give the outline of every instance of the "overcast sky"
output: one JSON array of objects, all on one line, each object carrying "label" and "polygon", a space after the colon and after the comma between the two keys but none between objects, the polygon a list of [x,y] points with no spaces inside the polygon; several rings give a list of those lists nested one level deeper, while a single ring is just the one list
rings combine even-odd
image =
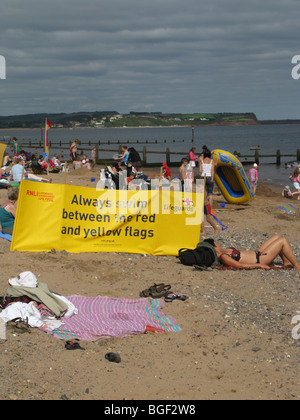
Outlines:
[{"label": "overcast sky", "polygon": [[124,113],[132,111],[153,111],[187,113],[192,112],[255,112],[260,119],[299,118],[300,80],[294,80],[291,76],[293,55],[300,55],[300,4],[299,0],[175,0],[25,0],[1,0],[0,29],[0,54],[6,58],[6,80],[0,80],[0,115],[10,115],[45,112],[65,112],[114,110]]}]

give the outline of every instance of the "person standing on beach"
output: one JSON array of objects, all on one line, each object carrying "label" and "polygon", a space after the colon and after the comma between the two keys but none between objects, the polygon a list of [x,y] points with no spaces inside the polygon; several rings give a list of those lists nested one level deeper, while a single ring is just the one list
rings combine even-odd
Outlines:
[{"label": "person standing on beach", "polygon": [[14,156],[18,156],[20,153],[20,147],[18,141],[16,137],[13,137],[12,141],[13,143],[13,154]]},{"label": "person standing on beach", "polygon": [[255,162],[250,170],[248,174],[248,177],[250,181],[254,194],[256,194],[257,187],[258,181],[258,171],[259,167]]},{"label": "person standing on beach", "polygon": [[195,154],[196,148],[194,147],[192,147],[189,153],[190,163],[192,170],[192,177],[194,182],[195,174],[196,161],[198,158]]},{"label": "person standing on beach", "polygon": [[96,164],[96,156],[97,152],[96,145],[91,151],[91,159],[92,165],[91,163],[91,167],[93,170]]},{"label": "person standing on beach", "polygon": [[179,171],[179,175],[181,183],[182,188],[182,192],[186,191],[185,190],[185,181],[187,177],[186,176],[186,166],[187,166],[189,162],[188,159],[184,158],[183,160],[182,158],[181,165]]},{"label": "person standing on beach", "polygon": [[71,161],[72,159],[74,163],[77,159],[78,155],[78,150],[77,145],[79,144],[79,140],[76,139],[71,145],[70,148],[70,153]]},{"label": "person standing on beach", "polygon": [[203,159],[204,157],[205,152],[209,149],[208,148],[206,145],[203,145],[202,148],[202,152],[199,159]]},{"label": "person standing on beach", "polygon": [[208,198],[210,207],[213,208],[214,183],[215,171],[215,164],[213,158],[212,160],[212,155],[211,151],[207,149],[204,153],[203,158],[199,158],[199,172],[201,177],[206,179],[205,186],[206,191]]}]

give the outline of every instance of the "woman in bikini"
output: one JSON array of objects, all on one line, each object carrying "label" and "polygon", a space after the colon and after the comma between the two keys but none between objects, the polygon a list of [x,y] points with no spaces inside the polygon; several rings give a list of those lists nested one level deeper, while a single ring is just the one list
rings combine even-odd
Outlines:
[{"label": "woman in bikini", "polygon": [[269,239],[256,251],[241,251],[234,248],[230,248],[223,250],[220,245],[212,240],[210,240],[216,250],[219,261],[224,265],[228,267],[232,267],[238,269],[262,269],[269,270],[272,263],[279,255],[283,262],[284,266],[292,266],[296,269],[300,270],[300,264],[297,260],[288,241],[283,236],[275,235]]}]

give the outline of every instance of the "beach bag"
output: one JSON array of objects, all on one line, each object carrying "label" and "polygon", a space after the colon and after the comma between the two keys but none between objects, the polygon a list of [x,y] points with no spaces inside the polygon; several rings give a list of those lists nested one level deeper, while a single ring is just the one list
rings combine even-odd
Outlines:
[{"label": "beach bag", "polygon": [[193,250],[194,249],[188,249],[184,248],[179,250],[179,254],[178,257],[180,261],[183,265],[190,266],[196,266],[194,265],[200,266],[211,267],[215,261],[215,254],[212,249],[203,246],[203,247],[200,246]]}]

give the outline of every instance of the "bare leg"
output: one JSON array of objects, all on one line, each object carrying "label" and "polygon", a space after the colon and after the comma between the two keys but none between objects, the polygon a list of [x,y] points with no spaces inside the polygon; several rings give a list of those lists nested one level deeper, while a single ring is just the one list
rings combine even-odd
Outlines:
[{"label": "bare leg", "polygon": [[284,237],[279,237],[278,239],[271,243],[268,247],[263,250],[268,255],[263,255],[260,259],[262,264],[270,265],[274,260],[277,256],[281,256],[284,264],[291,263],[295,268],[300,270],[300,265],[296,258],[288,241]]},{"label": "bare leg", "polygon": [[206,218],[207,222],[213,227],[214,231],[214,236],[217,236],[219,232],[219,230],[216,223],[215,222],[212,216],[211,215],[207,215]]},{"label": "bare leg", "polygon": [[292,193],[292,197],[297,196],[298,196],[298,201],[300,198],[300,190],[297,190],[297,192]]},{"label": "bare leg", "polygon": [[208,196],[209,204],[211,207],[212,209],[213,207],[213,195],[210,195]]},{"label": "bare leg", "polygon": [[266,249],[274,242],[278,241],[278,239],[282,238],[281,236],[276,234],[277,235],[275,235],[270,238],[265,242],[261,246],[258,250],[260,252],[265,252]]},{"label": "bare leg", "polygon": [[206,236],[205,226],[205,222],[203,222],[201,226],[202,235],[205,236]]}]

